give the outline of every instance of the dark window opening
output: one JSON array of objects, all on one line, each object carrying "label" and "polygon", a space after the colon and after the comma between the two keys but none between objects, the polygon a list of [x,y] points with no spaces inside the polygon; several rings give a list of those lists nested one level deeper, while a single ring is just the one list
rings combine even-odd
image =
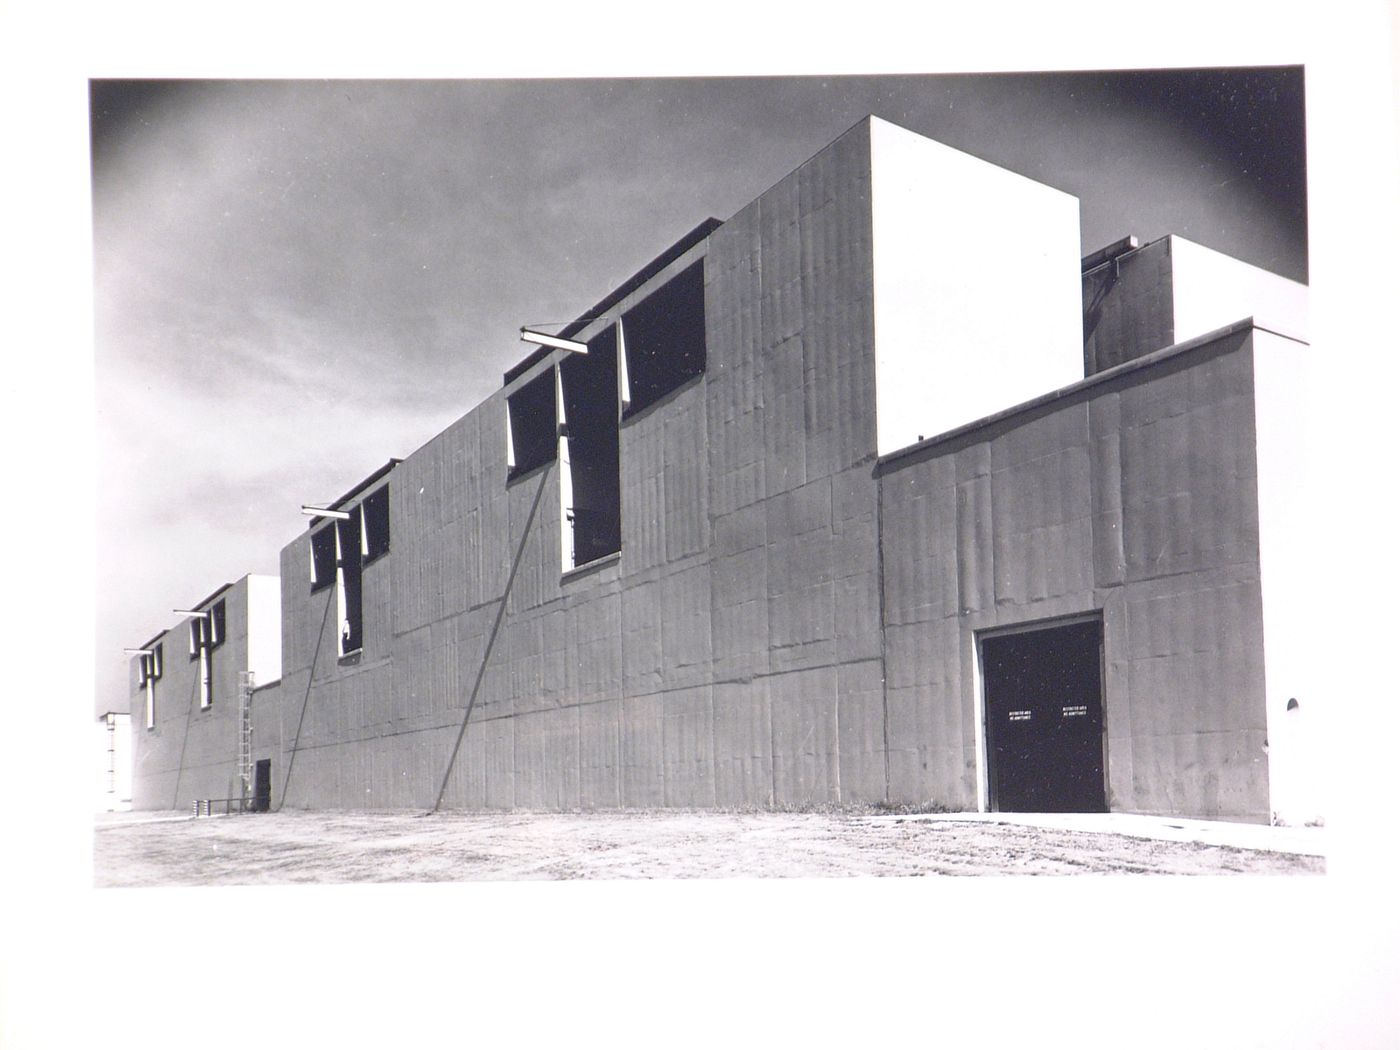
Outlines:
[{"label": "dark window opening", "polygon": [[389,491],[386,485],[367,496],[361,504],[363,535],[362,551],[364,558],[364,564],[368,564],[389,551],[390,547],[390,530]]},{"label": "dark window opening", "polygon": [[622,316],[622,329],[626,351],[628,398],[627,415],[641,410],[704,371],[706,356],[704,298],[704,259],[690,266]]},{"label": "dark window opening", "polygon": [[579,566],[621,550],[617,352],[616,327],[610,326],[589,341],[587,355],[570,355],[559,365],[564,407],[565,432],[568,442],[572,505],[564,510],[572,524],[572,562],[564,567]]},{"label": "dark window opening", "polygon": [[157,643],[151,647],[151,651],[140,655],[138,670],[140,685],[146,692],[146,728],[150,730],[155,728],[155,682],[161,678],[163,671],[163,643]]},{"label": "dark window opening", "polygon": [[209,611],[209,646],[211,650],[218,648],[223,643],[225,636],[225,602],[220,599]]},{"label": "dark window opening", "polygon": [[144,687],[148,682],[158,681],[162,677],[163,654],[163,645],[158,643],[153,647],[151,652],[140,656],[138,665],[139,685]]},{"label": "dark window opening", "polygon": [[327,526],[311,536],[311,592],[314,593],[332,584],[335,579],[336,551],[334,526]]},{"label": "dark window opening", "polygon": [[553,372],[544,373],[507,397],[509,436],[508,479],[517,477],[555,459],[557,447],[555,382]]},{"label": "dark window opening", "polygon": [[190,636],[191,660],[199,660],[199,693],[201,710],[211,707],[213,696],[212,650],[218,645],[214,638],[223,639],[223,604],[222,600],[202,615],[192,618],[189,625]]},{"label": "dark window opening", "polygon": [[191,661],[199,660],[200,705],[205,710],[212,704],[213,694],[212,654],[224,641],[226,626],[225,602],[221,599],[200,615],[193,617],[189,622],[189,655]]},{"label": "dark window opening", "polygon": [[362,565],[359,515],[353,515],[348,519],[335,522],[338,538],[338,555],[337,566],[340,586],[338,592],[340,655],[346,655],[360,649],[362,645],[361,571]]}]

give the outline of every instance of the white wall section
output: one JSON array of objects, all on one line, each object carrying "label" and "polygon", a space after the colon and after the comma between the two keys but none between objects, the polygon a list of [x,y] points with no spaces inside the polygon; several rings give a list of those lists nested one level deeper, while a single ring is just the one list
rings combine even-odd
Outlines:
[{"label": "white wall section", "polygon": [[255,674],[255,686],[261,686],[280,679],[282,672],[281,647],[281,612],[280,577],[267,575],[248,575],[247,580],[248,606],[248,669]]},{"label": "white wall section", "polygon": [[872,201],[878,453],[886,454],[1082,378],[1079,213],[1076,198],[879,119],[871,118]]},{"label": "white wall section", "polygon": [[1310,591],[1317,546],[1310,534],[1312,514],[1308,501],[1316,498],[1308,473],[1308,406],[1310,346],[1255,330],[1254,357],[1260,564],[1271,807],[1278,820],[1297,825],[1322,817],[1324,806],[1317,766],[1325,750],[1319,745],[1328,706],[1309,670],[1317,661],[1316,603]]},{"label": "white wall section", "polygon": [[1308,340],[1307,321],[1307,286],[1272,273],[1172,234],[1171,243],[1174,342],[1179,343],[1252,316],[1257,326],[1304,341]]}]

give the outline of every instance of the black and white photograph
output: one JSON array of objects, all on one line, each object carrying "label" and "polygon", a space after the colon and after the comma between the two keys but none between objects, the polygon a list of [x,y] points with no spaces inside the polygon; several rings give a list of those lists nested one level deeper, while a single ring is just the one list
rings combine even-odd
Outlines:
[{"label": "black and white photograph", "polygon": [[129,816],[97,835],[98,883],[1002,873],[1323,871],[1325,812],[1310,768],[1307,669],[1299,667],[1300,433],[1308,364],[1305,70],[1298,66],[1034,74],[519,81],[92,81],[99,449],[99,592],[101,716],[128,715]]},{"label": "black and white photograph", "polygon": [[[1039,1045],[1384,1046],[1398,1018],[1373,989],[1393,965],[1394,908],[1342,890],[1363,866],[1350,851],[1375,773],[1385,645],[1336,633],[1386,622],[1345,590],[1388,593],[1371,559],[1346,569],[1376,532],[1368,361],[1384,354],[1384,266],[1355,256],[1358,213],[1382,242],[1396,231],[1382,166],[1395,163],[1393,126],[1360,123],[1395,100],[1338,107],[1346,61],[1299,45],[1043,60],[679,63],[492,60],[317,68],[248,62],[72,61],[65,87],[70,222],[86,240],[70,419],[82,467],[31,491],[62,552],[63,583],[31,617],[73,651],[75,690],[44,689],[74,742],[61,763],[71,830],[45,858],[88,944],[84,969],[192,1002],[142,1027],[86,1021],[119,1045],[163,1045],[207,1004],[261,996],[302,1042],[319,1036],[294,995],[298,944],[329,960],[314,987],[338,995],[355,953],[401,961],[363,986],[397,998],[446,995],[463,938],[484,938],[466,971],[490,982],[556,964],[590,971],[567,1001],[596,1021],[604,972],[655,990],[669,964],[694,979],[728,956],[763,1043],[928,1039],[934,1031],[892,1016],[828,1028],[806,1007],[786,1030],[763,995],[758,942],[782,943],[783,999],[819,971],[863,985],[866,1004],[986,977],[991,1001],[1026,994],[1042,1013],[1111,958],[1151,944],[1137,995],[1198,1003],[1160,1030],[1122,1031],[1132,998],[1093,1021],[959,1021],[958,1040]],[[335,1045],[425,1038],[432,1016],[387,1011],[362,1030],[334,1020]],[[641,1017],[676,1016],[655,997],[619,1041],[711,1045],[722,1029],[642,1030]],[[5,1045],[69,1045],[34,999],[5,1029]],[[34,774],[16,774],[5,805],[46,835]],[[562,1018],[544,1031],[504,1021],[507,1043],[559,1042]],[[1222,984],[1230,944],[1269,964]],[[905,923],[919,941],[857,973]],[[1356,980],[1323,965],[1352,936]],[[966,954],[910,965],[945,936]],[[203,1019],[191,1041],[248,1038]],[[7,984],[19,988],[20,954],[5,952]],[[41,456],[34,423],[19,457]]]}]

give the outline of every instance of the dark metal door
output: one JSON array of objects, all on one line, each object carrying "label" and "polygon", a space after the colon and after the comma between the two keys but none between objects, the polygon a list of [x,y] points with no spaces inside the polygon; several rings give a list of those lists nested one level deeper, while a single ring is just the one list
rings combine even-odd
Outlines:
[{"label": "dark metal door", "polygon": [[268,812],[270,808],[271,788],[271,759],[256,761],[254,771],[253,812]]},{"label": "dark metal door", "polygon": [[1005,812],[1106,812],[1101,667],[1102,624],[1094,620],[983,638],[981,648],[986,710],[991,808]]}]

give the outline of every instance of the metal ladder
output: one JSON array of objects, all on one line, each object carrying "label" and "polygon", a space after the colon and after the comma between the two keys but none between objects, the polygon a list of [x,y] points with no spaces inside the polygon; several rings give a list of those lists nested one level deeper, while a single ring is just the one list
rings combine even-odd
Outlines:
[{"label": "metal ladder", "polygon": [[252,695],[254,688],[254,671],[239,671],[239,729],[238,770],[241,786],[241,796],[245,801],[252,796]]}]

